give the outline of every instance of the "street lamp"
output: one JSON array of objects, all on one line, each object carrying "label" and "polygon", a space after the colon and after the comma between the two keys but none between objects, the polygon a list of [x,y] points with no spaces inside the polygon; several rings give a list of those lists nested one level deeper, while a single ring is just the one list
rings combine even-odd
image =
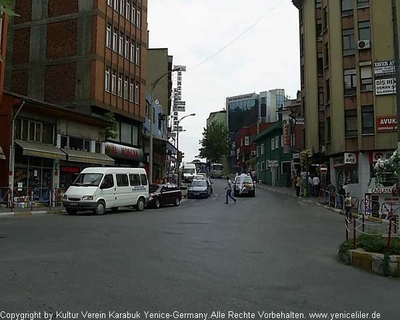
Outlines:
[{"label": "street lamp", "polygon": [[153,179],[153,108],[154,96],[153,98],[155,88],[156,88],[160,81],[166,76],[173,72],[180,71],[183,69],[181,67],[177,67],[167,72],[155,80],[151,85],[151,100],[149,113],[150,127],[150,131],[149,162],[149,175],[150,183],[152,183]]},{"label": "street lamp", "polygon": [[[176,125],[177,131],[177,150],[179,154],[179,123],[184,119],[191,116],[195,116],[197,114],[194,113],[184,116],[177,121],[177,127]],[[178,156],[177,162],[178,178],[178,186],[180,186],[181,178],[179,172],[180,164],[180,160]]]}]

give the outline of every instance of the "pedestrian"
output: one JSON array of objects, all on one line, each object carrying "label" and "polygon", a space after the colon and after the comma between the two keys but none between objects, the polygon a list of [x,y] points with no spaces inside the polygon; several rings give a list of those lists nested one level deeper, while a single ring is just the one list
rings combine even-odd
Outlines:
[{"label": "pedestrian", "polygon": [[300,191],[302,183],[302,180],[300,176],[297,176],[296,181],[296,193],[297,197],[300,197]]},{"label": "pedestrian", "polygon": [[348,220],[351,222],[352,218],[352,211],[351,213],[352,206],[352,199],[350,194],[349,191],[346,195],[345,201],[345,214]]},{"label": "pedestrian", "polygon": [[312,176],[310,175],[309,174],[308,182],[309,192],[309,196],[312,197],[314,195],[313,180]]},{"label": "pedestrian", "polygon": [[344,201],[344,200],[346,196],[346,192],[343,186],[341,184],[339,187],[338,193],[339,197],[338,195],[338,201],[337,201],[340,207],[341,208],[343,209]]},{"label": "pedestrian", "polygon": [[237,200],[234,198],[233,198],[231,194],[232,190],[232,182],[229,177],[228,175],[227,177],[227,187],[225,188],[226,192],[226,200],[225,204],[228,204],[228,200],[230,200],[227,198],[231,198],[236,203]]},{"label": "pedestrian", "polygon": [[348,192],[348,187],[347,182],[344,182],[343,188],[345,192],[346,195],[349,191]]},{"label": "pedestrian", "polygon": [[312,181],[313,183],[313,193],[314,197],[317,197],[319,194],[320,184],[320,180],[318,176],[319,175],[315,175]]}]

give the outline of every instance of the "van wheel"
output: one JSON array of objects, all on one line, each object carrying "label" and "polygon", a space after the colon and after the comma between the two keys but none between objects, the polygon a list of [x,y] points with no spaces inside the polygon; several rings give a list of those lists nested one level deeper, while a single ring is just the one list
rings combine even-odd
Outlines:
[{"label": "van wheel", "polygon": [[156,209],[160,208],[160,201],[157,197],[155,200],[155,207]]},{"label": "van wheel", "polygon": [[174,206],[179,206],[181,202],[181,201],[178,197],[175,199]]},{"label": "van wheel", "polygon": [[95,214],[99,215],[103,215],[105,212],[106,211],[105,204],[103,201],[98,201],[96,204],[94,211]]},{"label": "van wheel", "polygon": [[136,210],[139,211],[143,211],[145,206],[145,202],[143,198],[139,198],[136,205]]},{"label": "van wheel", "polygon": [[66,210],[67,214],[71,214],[70,215],[78,213],[77,212],[77,210],[76,209],[66,208]]}]

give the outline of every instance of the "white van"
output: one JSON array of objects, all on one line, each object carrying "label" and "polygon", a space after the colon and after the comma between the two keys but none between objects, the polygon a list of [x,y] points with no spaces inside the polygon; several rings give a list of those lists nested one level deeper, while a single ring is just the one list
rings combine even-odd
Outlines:
[{"label": "white van", "polygon": [[182,167],[182,180],[185,182],[191,182],[196,175],[197,173],[196,165],[192,163],[184,163]]},{"label": "white van", "polygon": [[79,175],[75,181],[67,190],[63,198],[63,204],[68,214],[73,214],[78,211],[87,210],[91,210],[100,215],[105,213],[106,209],[110,209],[117,212],[118,207],[127,206],[136,206],[137,211],[142,211],[147,203],[149,196],[149,186],[146,171],[142,168],[126,168],[104,167],[93,167],[84,169]]}]

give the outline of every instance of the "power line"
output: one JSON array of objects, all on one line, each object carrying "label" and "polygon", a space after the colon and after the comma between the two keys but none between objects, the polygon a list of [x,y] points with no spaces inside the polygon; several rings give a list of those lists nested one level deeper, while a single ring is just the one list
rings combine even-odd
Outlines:
[{"label": "power line", "polygon": [[198,64],[194,67],[188,70],[190,70],[190,71],[194,70],[210,60],[211,59],[216,56],[227,48],[242,37],[245,34],[253,28],[263,19],[283,2],[283,0],[280,0],[277,4],[270,9],[250,26],[241,33],[235,38],[224,46],[219,50]]}]

